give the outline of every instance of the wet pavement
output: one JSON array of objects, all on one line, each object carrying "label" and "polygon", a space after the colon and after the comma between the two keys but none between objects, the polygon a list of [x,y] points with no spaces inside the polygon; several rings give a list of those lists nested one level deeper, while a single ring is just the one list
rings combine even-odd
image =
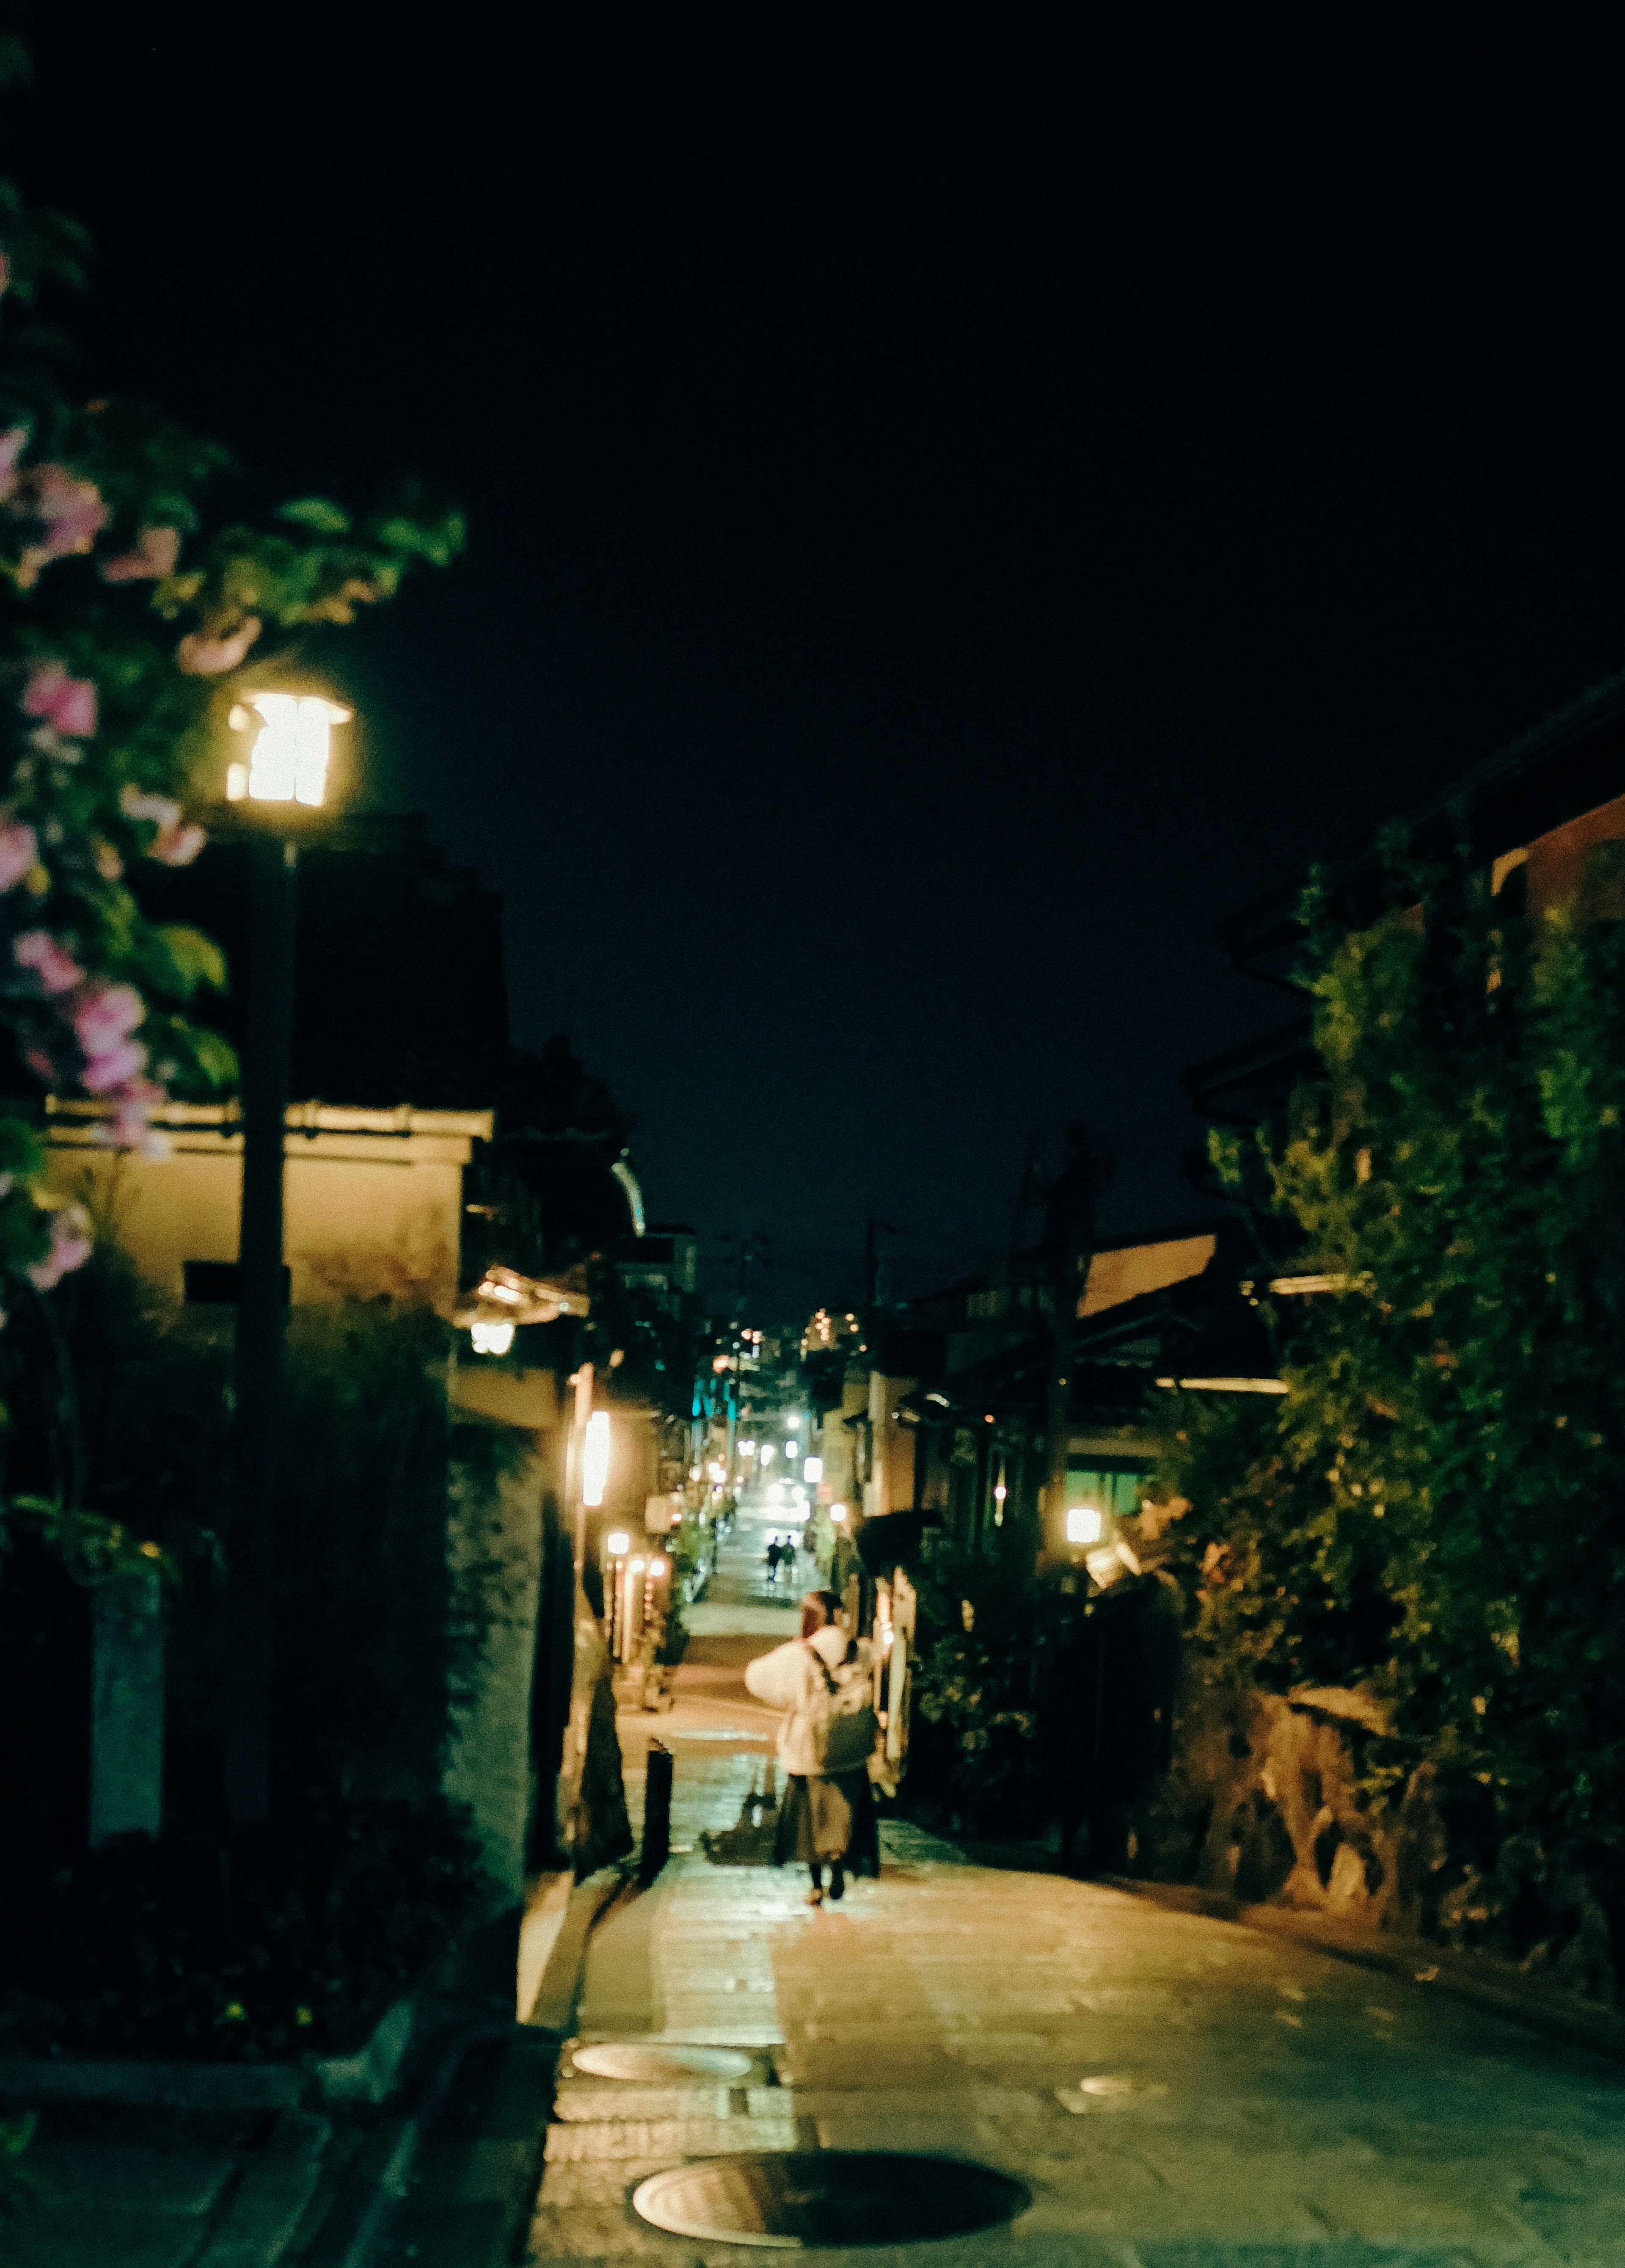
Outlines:
[{"label": "wet pavement", "polygon": [[809,1910],[799,1874],[710,1861],[700,1835],[737,1825],[746,1798],[766,1788],[773,1725],[738,1682],[742,1661],[776,1641],[790,1611],[760,1605],[741,1538],[701,1613],[672,1715],[621,1721],[635,1807],[647,1736],[665,1739],[676,1755],[672,1860],[652,1891],[621,1900],[595,1933],[577,2022],[580,2039],[737,2049],[748,2068],[732,2076],[683,2069],[629,2081],[574,2072],[565,2053],[527,2257],[533,2261],[738,2264],[751,2255],[740,2242],[657,2233],[631,2210],[631,2191],[660,2169],[724,2153],[887,2151],[976,2161],[1020,2183],[1016,2216],[1000,2228],[924,2242],[800,2248],[808,2262],[1171,2268],[1625,2268],[1625,2069],[1415,1984],[1375,1976],[1306,1946],[1085,1882],[972,1865],[954,1848],[907,1824],[885,1824],[881,1881],[855,1882],[842,1904]]}]

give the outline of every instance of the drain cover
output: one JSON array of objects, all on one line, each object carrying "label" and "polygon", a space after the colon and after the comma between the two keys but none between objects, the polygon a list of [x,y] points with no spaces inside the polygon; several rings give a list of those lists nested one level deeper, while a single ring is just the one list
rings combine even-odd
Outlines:
[{"label": "drain cover", "polygon": [[632,2081],[657,2082],[686,2074],[720,2080],[740,2080],[753,2070],[752,2058],[732,2049],[661,2043],[599,2043],[577,2049],[571,2058],[577,2071],[594,2076]]},{"label": "drain cover", "polygon": [[658,2228],[695,2240],[723,2241],[783,2250],[889,2245],[972,2233],[1004,2222],[1025,2209],[1030,2198],[1020,2184],[987,2168],[958,2161],[891,2154],[814,2150],[740,2154],[702,2161],[659,2172],[639,2185],[632,2200],[638,2215]]}]

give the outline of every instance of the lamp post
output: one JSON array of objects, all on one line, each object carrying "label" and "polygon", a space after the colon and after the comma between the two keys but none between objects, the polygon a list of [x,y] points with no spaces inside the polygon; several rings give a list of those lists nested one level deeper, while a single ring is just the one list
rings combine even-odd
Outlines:
[{"label": "lamp post", "polygon": [[234,1824],[258,1825],[268,1816],[276,1519],[284,1321],[283,1197],[285,1123],[291,1071],[298,840],[325,799],[332,726],[352,714],[323,698],[276,693],[254,696],[232,716],[234,730],[255,732],[246,759],[228,768],[227,799],[239,807],[251,865],[249,996],[241,1090],[243,1145],[234,1375],[233,1460],[235,1505],[228,1565],[229,1699],[225,1728],[225,1809]]}]

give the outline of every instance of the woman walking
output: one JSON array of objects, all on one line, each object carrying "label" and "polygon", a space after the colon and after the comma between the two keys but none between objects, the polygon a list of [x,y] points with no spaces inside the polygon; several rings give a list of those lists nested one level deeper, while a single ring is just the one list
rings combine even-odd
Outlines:
[{"label": "woman walking", "polygon": [[840,1601],[832,1591],[813,1591],[801,1602],[801,1635],[746,1666],[745,1683],[754,1697],[785,1712],[776,1743],[789,1784],[776,1832],[776,1864],[792,1860],[808,1866],[812,1884],[809,1904],[824,1903],[824,1869],[829,1868],[828,1897],[838,1901],[844,1896],[847,1872],[879,1874],[878,1831],[867,1764],[877,1727],[871,1700],[872,1654],[867,1643],[853,1639],[840,1623]]}]

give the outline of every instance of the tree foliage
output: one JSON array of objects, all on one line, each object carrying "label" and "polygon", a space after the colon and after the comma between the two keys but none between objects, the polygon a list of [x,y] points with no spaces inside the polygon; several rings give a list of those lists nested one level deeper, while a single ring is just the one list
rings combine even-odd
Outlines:
[{"label": "tree foliage", "polygon": [[[1190,1575],[1198,1629],[1221,1673],[1284,1686],[1376,1675],[1391,1691],[1401,1726],[1436,1742],[1492,1786],[1509,1820],[1613,1846],[1625,1839],[1625,1387],[1617,1351],[1625,1309],[1625,941],[1613,869],[1599,861],[1576,901],[1527,919],[1464,857],[1423,873],[1390,845],[1391,911],[1349,935],[1322,895],[1310,897],[1315,1035],[1326,1077],[1296,1094],[1284,1139],[1259,1141],[1270,1201],[1300,1225],[1309,1266],[1337,1288],[1276,1306],[1288,1394],[1260,1406],[1180,1410],[1171,1429],[1161,1491],[1178,1521],[1176,1555]],[[1249,1160],[1221,1138],[1214,1153],[1234,1184],[1246,1180]]]}]

